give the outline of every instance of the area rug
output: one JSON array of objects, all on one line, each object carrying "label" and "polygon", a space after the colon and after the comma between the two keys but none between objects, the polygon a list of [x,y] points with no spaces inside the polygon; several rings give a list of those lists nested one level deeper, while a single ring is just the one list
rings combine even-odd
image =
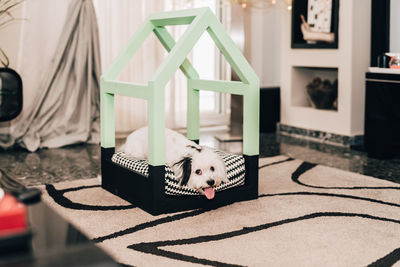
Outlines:
[{"label": "area rug", "polygon": [[119,263],[136,266],[188,266],[197,265],[220,266],[385,266],[400,265],[400,184],[280,156],[260,159],[259,182],[259,199],[242,202],[212,210],[197,210],[158,216],[152,216],[102,189],[98,178],[66,182],[45,186],[43,200],[106,251]]}]

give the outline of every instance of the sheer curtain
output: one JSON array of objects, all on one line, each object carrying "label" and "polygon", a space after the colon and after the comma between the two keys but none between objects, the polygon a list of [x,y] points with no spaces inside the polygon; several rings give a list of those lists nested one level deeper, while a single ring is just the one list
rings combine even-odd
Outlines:
[{"label": "sheer curtain", "polygon": [[17,69],[23,79],[24,89],[24,110],[30,111],[38,91],[38,85],[48,71],[47,67],[51,64],[60,37],[67,13],[68,7],[70,0],[60,0],[56,1],[50,0],[36,0],[34,1],[25,1],[23,4],[22,15],[21,17],[25,19],[21,22],[20,40],[19,44],[18,63]]},{"label": "sheer curtain", "polygon": [[[121,51],[149,14],[162,11],[189,8],[193,5],[187,0],[177,0],[171,1],[149,0],[145,1],[137,0],[93,0],[96,9],[98,21],[103,73],[108,67],[112,61]],[[140,83],[146,83],[165,57],[167,53],[153,33],[145,42],[132,59],[118,79],[122,81],[128,81]],[[115,119],[117,136],[123,136],[135,129],[147,124],[147,108],[146,101],[139,99],[134,99],[129,97],[115,96],[115,103],[116,112]],[[179,70],[167,86],[166,91],[166,115],[167,119],[166,123],[167,127],[174,128],[178,125],[176,113],[186,113],[184,108],[176,109],[180,104],[175,102],[176,94],[181,94],[186,86],[186,81]],[[176,40],[184,31],[184,27],[173,27],[169,30]]]}]

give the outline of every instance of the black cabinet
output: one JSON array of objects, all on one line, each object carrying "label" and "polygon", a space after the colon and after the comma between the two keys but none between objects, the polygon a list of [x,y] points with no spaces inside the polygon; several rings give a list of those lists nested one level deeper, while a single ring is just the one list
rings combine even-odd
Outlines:
[{"label": "black cabinet", "polygon": [[386,158],[400,155],[400,74],[366,73],[366,91],[365,114],[365,129],[364,137],[365,147],[368,152],[369,156],[381,158]]},{"label": "black cabinet", "polygon": [[275,132],[276,130],[276,125],[280,120],[280,87],[270,87],[268,88],[261,88],[260,91],[260,133]]}]

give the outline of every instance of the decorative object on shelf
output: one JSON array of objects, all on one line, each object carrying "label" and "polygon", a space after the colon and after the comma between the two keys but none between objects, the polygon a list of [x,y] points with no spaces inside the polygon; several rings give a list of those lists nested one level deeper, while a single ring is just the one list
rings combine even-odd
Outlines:
[{"label": "decorative object on shelf", "polygon": [[339,4],[339,0],[297,0],[292,2],[292,33],[291,48],[338,48],[338,26]]},{"label": "decorative object on shelf", "polygon": [[320,109],[330,109],[337,110],[338,83],[336,79],[332,84],[328,79],[323,80],[317,76],[315,79],[306,86],[307,91],[307,95],[310,101],[313,108]]},{"label": "decorative object on shelf", "polygon": [[222,2],[227,2],[230,4],[236,4],[241,5],[243,9],[244,8],[250,7],[255,8],[264,9],[279,5],[278,1],[279,2],[280,2],[289,10],[293,9],[292,8],[292,4],[293,0],[222,0]]},{"label": "decorative object on shelf", "polygon": [[390,58],[389,56],[385,54],[382,54],[377,57],[377,64],[379,68],[389,68],[389,64]]},{"label": "decorative object on shelf", "polygon": [[390,57],[390,60],[388,66],[389,64],[389,68],[394,69],[400,69],[400,53],[386,53],[386,55]]}]

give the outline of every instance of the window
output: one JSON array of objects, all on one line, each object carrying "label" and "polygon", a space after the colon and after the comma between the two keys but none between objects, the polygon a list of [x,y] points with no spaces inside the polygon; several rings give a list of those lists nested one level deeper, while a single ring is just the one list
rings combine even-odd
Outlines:
[{"label": "window", "polygon": [[[201,79],[214,80],[223,80],[230,76],[230,71],[223,57],[214,42],[208,34],[204,33],[193,49],[189,59],[199,74]],[[206,126],[227,125],[229,121],[230,101],[230,95],[206,91],[200,91],[200,126]],[[186,92],[175,92],[175,114],[176,126],[179,128],[186,128],[186,101],[180,101],[186,98]],[[222,17],[222,10],[220,7],[220,1],[216,0],[199,0],[191,2],[190,7],[195,8],[208,6],[218,17]],[[181,89],[186,90],[186,76],[179,74],[176,79],[183,79],[184,86],[176,86]],[[174,37],[178,40],[181,34],[185,31],[186,27],[179,30],[179,34],[175,32]],[[181,81],[177,81],[176,84],[181,84]],[[181,26],[173,26],[178,29]]]}]

